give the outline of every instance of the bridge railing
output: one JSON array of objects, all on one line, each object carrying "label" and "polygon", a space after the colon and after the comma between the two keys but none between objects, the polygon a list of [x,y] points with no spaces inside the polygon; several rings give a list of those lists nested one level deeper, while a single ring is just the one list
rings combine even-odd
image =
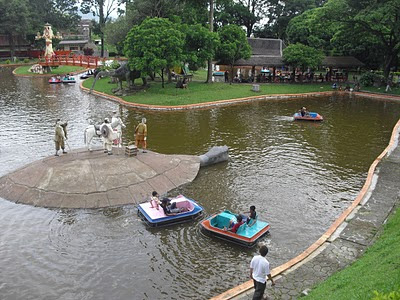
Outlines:
[{"label": "bridge railing", "polygon": [[94,68],[98,67],[99,63],[101,60],[101,58],[96,56],[74,55],[56,55],[49,57],[39,56],[39,64],[43,66],[50,66],[69,65],[86,67],[90,68]]}]

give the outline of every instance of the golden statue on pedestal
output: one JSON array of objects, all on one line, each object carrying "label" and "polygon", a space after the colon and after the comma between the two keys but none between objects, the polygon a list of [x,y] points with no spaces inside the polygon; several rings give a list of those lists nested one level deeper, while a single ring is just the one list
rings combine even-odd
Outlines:
[{"label": "golden statue on pedestal", "polygon": [[45,53],[44,56],[47,57],[52,57],[54,53],[52,46],[52,40],[53,38],[60,39],[62,38],[59,32],[58,31],[56,35],[54,35],[50,24],[48,23],[47,22],[44,26],[44,28],[43,35],[40,35],[40,32],[37,32],[37,34],[35,38],[36,40],[43,39],[41,38],[45,39],[46,45]]}]

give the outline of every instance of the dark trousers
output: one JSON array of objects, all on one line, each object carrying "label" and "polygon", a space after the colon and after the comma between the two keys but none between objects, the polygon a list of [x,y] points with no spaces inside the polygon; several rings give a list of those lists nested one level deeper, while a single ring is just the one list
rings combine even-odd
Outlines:
[{"label": "dark trousers", "polygon": [[254,286],[255,290],[252,300],[259,300],[263,299],[264,292],[266,287],[266,282],[264,283],[259,282],[253,279]]}]

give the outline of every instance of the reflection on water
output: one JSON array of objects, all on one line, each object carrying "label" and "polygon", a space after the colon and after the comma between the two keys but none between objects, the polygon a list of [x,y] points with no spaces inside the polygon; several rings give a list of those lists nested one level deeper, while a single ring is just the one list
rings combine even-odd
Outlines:
[{"label": "reflection on water", "polygon": [[[214,145],[227,145],[230,150],[230,161],[202,169],[194,182],[171,192],[171,194],[184,193],[204,206],[207,215],[219,210],[247,211],[250,205],[255,205],[261,219],[271,222],[271,235],[263,240],[270,248],[269,258],[273,268],[303,251],[325,231],[333,221],[355,197],[363,184],[370,164],[387,145],[392,129],[399,116],[400,106],[396,103],[361,99],[343,94],[330,97],[272,101],[192,111],[172,112],[152,112],[129,109],[81,92],[78,85],[49,85],[46,79],[13,77],[9,68],[0,69],[0,104],[2,108],[0,155],[0,176],[28,163],[53,154],[53,124],[58,117],[69,121],[69,144],[71,148],[83,148],[83,132],[90,119],[99,122],[117,108],[127,126],[123,136],[125,144],[134,139],[134,128],[144,115],[147,119],[149,132],[148,143],[150,149],[161,153],[202,154]],[[52,210],[11,203],[0,199],[0,268],[0,293],[4,299],[206,299],[248,279],[248,263],[258,249],[247,249],[202,235],[196,222],[160,229],[147,228],[139,219],[134,206],[93,210]],[[301,105],[320,113],[326,120],[321,123],[294,122],[291,116]]]}]

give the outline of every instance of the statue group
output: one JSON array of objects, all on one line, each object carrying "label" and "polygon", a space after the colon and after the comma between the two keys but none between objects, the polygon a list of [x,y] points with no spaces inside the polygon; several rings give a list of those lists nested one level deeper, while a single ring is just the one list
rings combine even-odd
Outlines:
[{"label": "statue group", "polygon": [[[126,90],[124,90],[128,92],[134,90],[134,83],[135,79],[141,78],[141,72],[136,70],[132,70],[127,63],[123,63],[121,66],[114,70],[99,70],[95,72],[95,77],[91,88],[89,93],[91,93],[96,83],[99,78],[109,76],[117,80],[118,84],[119,84],[119,88],[113,90],[114,94],[119,95],[123,95],[124,91],[122,86],[122,82],[125,81],[129,84]],[[145,77],[142,77],[143,85],[142,83],[142,88],[147,86],[147,81]]]},{"label": "statue group", "polygon": [[113,115],[111,121],[107,118],[105,118],[102,124],[98,125],[90,125],[85,129],[84,134],[84,140],[86,147],[89,151],[92,151],[91,144],[92,139],[97,136],[102,138],[104,152],[112,156],[112,146],[114,145],[122,148],[122,128],[126,127],[119,116],[117,115],[117,111],[113,111]]}]

